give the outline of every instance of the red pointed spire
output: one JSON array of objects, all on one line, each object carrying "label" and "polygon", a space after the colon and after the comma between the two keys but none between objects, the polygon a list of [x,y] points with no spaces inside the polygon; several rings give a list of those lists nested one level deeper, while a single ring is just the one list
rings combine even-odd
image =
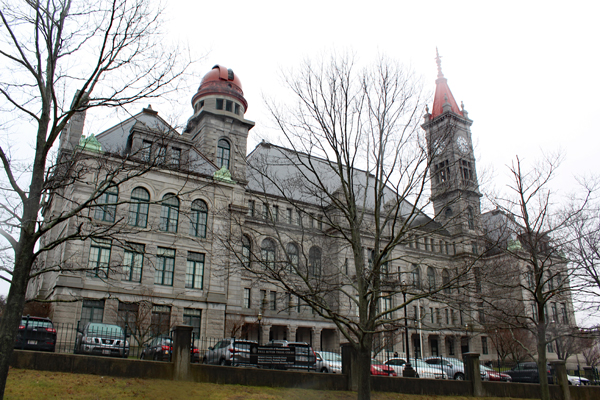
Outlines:
[{"label": "red pointed spire", "polygon": [[[443,113],[446,108],[459,115],[463,116],[462,112],[459,108],[451,92],[447,83],[447,79],[443,75],[441,68],[441,58],[436,47],[436,61],[438,72],[438,76],[436,80],[436,90],[431,114],[430,115],[430,119],[432,119]],[[446,107],[443,106],[447,103]]]}]

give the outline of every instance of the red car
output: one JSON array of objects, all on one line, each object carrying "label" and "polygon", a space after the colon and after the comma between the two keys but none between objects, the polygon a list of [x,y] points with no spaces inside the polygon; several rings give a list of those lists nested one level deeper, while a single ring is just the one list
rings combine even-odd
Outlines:
[{"label": "red car", "polygon": [[512,382],[512,378],[510,375],[496,371],[488,367],[481,365],[480,369],[482,373],[482,378],[485,374],[484,380],[491,381],[493,381]]},{"label": "red car", "polygon": [[374,359],[371,359],[371,364],[370,369],[371,375],[395,376],[397,376],[397,375],[393,368],[387,365],[385,365]]}]

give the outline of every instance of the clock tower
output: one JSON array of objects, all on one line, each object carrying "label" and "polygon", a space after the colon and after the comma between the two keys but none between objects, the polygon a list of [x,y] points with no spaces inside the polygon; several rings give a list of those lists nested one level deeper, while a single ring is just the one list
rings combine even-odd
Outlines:
[{"label": "clock tower", "polygon": [[451,92],[441,69],[441,57],[436,53],[436,60],[438,71],[434,101],[431,113],[427,110],[422,127],[426,132],[428,147],[429,168],[431,184],[431,198],[434,208],[435,220],[439,222],[456,238],[455,242],[463,244],[457,246],[457,253],[463,252],[478,253],[476,239],[481,234],[480,223],[480,197],[470,128],[473,121],[468,118],[468,114],[464,107],[459,108]]}]

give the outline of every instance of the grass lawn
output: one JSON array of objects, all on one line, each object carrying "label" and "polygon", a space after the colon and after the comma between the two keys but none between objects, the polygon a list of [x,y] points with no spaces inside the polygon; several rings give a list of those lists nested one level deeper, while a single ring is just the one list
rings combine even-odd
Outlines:
[{"label": "grass lawn", "polygon": [[[221,385],[204,383],[179,382],[163,380],[128,379],[87,375],[16,369],[10,368],[5,395],[5,399],[106,399],[154,399],[158,400],[169,399],[224,400],[275,400],[279,399],[304,400],[356,400],[356,393],[350,392],[324,391],[262,387],[253,387],[237,385]],[[395,400],[399,399],[414,400],[473,400],[469,397],[452,397],[409,395],[393,393],[372,393],[372,400]]]}]

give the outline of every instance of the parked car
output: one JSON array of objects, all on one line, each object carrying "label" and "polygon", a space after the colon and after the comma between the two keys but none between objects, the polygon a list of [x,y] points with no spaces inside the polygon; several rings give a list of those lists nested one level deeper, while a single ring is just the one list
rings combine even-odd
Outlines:
[{"label": "parked car", "polygon": [[342,373],[342,359],[340,355],[332,352],[316,351],[316,371],[324,373]]},{"label": "parked car", "polygon": [[371,364],[370,369],[371,375],[395,376],[397,376],[397,375],[393,368],[390,366],[383,364],[375,359],[371,358]]},{"label": "parked car", "polygon": [[[524,362],[518,364],[510,370],[506,371],[506,374],[510,375],[513,382],[534,383],[539,383],[539,373],[536,362]],[[549,364],[547,367],[548,383],[553,384],[553,372]]]},{"label": "parked car", "polygon": [[403,372],[406,362],[404,359],[400,358],[392,358],[387,360],[384,364],[390,367],[396,372],[397,376],[403,376]]},{"label": "parked car", "polygon": [[121,357],[127,358],[129,354],[129,343],[121,326],[98,323],[90,323],[85,324],[83,328],[78,328],[75,349],[75,354],[85,354],[106,356]]},{"label": "parked car", "polygon": [[448,375],[443,371],[441,367],[429,364],[422,360],[418,359],[411,359],[411,364],[414,369],[416,373],[416,377],[422,378],[433,379],[448,379]]},{"label": "parked car", "polygon": [[436,357],[429,357],[424,360],[426,364],[439,368],[445,372],[449,379],[460,380],[465,380],[465,372],[464,365],[462,361],[454,358]]},{"label": "parked car", "polygon": [[[173,346],[172,338],[167,336],[155,338],[145,345],[140,355],[140,359],[150,359],[158,361],[171,361]],[[199,363],[200,360],[199,355],[199,351],[197,347],[192,345],[190,349],[190,362],[195,363]]]},{"label": "parked car", "polygon": [[590,383],[588,379],[583,377],[567,375],[569,385],[580,386],[585,385],[589,385]]},{"label": "parked car", "polygon": [[140,355],[140,359],[145,359],[159,361],[170,361],[172,352],[173,340],[169,337],[156,337],[144,346]]},{"label": "parked car", "polygon": [[489,381],[493,381],[512,382],[512,380],[511,376],[505,373],[499,372],[493,369],[486,366],[480,365],[480,369],[485,375],[482,379]]},{"label": "parked car", "polygon": [[23,316],[19,326],[14,346],[15,349],[37,350],[54,352],[56,343],[57,333],[50,318]]},{"label": "parked car", "polygon": [[210,364],[231,365],[235,366],[250,364],[250,346],[258,343],[254,341],[244,340],[240,340],[233,338],[220,340],[215,346],[209,347],[202,360],[204,364]]}]

